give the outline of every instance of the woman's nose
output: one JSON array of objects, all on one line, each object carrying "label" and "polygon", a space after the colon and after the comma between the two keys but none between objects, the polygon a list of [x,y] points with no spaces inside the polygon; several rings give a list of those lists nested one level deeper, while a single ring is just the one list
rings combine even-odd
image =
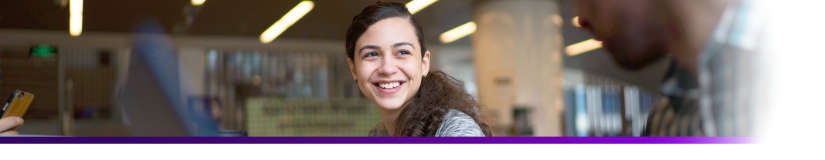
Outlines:
[{"label": "woman's nose", "polygon": [[385,58],[384,62],[383,60],[382,66],[379,69],[379,74],[386,75],[390,75],[394,74],[398,71],[397,62],[393,61],[395,60],[391,58]]}]

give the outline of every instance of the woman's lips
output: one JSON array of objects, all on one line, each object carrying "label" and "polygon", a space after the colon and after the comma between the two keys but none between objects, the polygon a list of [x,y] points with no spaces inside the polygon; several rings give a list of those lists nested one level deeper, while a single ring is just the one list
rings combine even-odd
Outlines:
[{"label": "woman's lips", "polygon": [[405,83],[406,82],[396,81],[394,82],[383,82],[373,83],[374,86],[381,92],[387,94],[392,94],[398,92]]}]

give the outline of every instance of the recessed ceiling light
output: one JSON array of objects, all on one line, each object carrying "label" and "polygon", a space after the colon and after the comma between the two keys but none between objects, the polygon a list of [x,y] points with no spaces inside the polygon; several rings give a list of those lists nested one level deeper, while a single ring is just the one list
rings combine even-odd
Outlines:
[{"label": "recessed ceiling light", "polygon": [[203,4],[206,0],[191,0],[192,5],[195,6],[199,6]]},{"label": "recessed ceiling light", "polygon": [[577,27],[581,27],[579,23],[579,17],[577,16],[573,18],[572,21],[573,26]]},{"label": "recessed ceiling light", "polygon": [[552,19],[555,24],[560,27],[563,25],[563,19],[560,15],[556,14],[554,14],[553,16],[552,14]]}]

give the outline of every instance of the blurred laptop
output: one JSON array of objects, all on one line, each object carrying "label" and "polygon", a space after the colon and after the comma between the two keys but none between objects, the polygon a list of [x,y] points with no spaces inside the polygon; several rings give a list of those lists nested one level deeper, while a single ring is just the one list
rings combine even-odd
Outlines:
[{"label": "blurred laptop", "polygon": [[[171,41],[164,32],[162,27],[153,21],[147,21],[140,24],[136,29],[135,39],[129,63],[128,72],[125,84],[119,94],[118,103],[125,111],[127,122],[135,136],[225,136],[234,132],[221,132],[216,122],[201,103],[188,104],[185,91],[180,84],[180,75],[177,63],[177,55]],[[245,136],[238,134],[234,136]]]}]

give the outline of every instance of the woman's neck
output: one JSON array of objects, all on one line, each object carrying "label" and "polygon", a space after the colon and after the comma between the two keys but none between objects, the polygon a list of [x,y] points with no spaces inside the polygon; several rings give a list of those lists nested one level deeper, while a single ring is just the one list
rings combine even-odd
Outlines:
[{"label": "woman's neck", "polygon": [[388,110],[383,107],[378,107],[379,113],[381,116],[383,122],[390,136],[395,136],[395,132],[396,128],[395,127],[396,121],[399,116],[401,112],[405,107],[406,105],[403,106],[397,109],[392,110]]}]

